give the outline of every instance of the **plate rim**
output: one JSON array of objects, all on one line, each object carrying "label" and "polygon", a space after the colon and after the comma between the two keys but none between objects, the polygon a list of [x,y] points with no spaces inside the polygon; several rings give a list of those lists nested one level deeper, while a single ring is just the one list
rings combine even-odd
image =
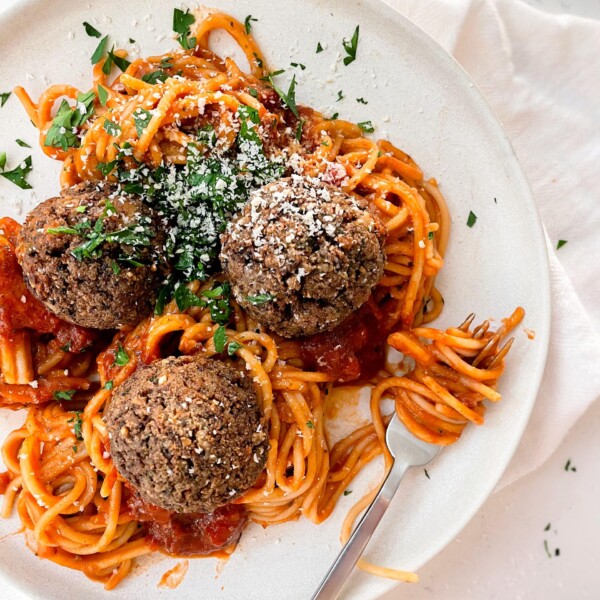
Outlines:
[{"label": "plate rim", "polygon": [[[401,26],[427,47],[443,69],[451,73],[477,107],[487,126],[494,134],[494,143],[509,163],[512,175],[524,201],[531,208],[533,248],[537,251],[536,261],[542,269],[538,274],[542,284],[537,307],[543,327],[536,330],[536,341],[541,343],[535,350],[540,357],[536,371],[528,373],[531,383],[531,397],[523,410],[521,422],[512,430],[517,434],[512,436],[509,450],[503,454],[502,466],[494,476],[490,477],[477,495],[477,501],[471,504],[470,510],[466,510],[461,519],[454,520],[454,525],[442,538],[431,544],[431,556],[419,568],[434,558],[451,542],[479,511],[492,493],[505,472],[522,440],[538,396],[547,363],[551,332],[551,283],[549,259],[545,231],[538,208],[529,183],[508,136],[486,97],[461,64],[433,38],[407,16],[381,0],[361,0],[362,8],[379,13],[389,21],[391,27]],[[14,4],[0,11],[0,31],[9,29],[12,21],[19,18],[21,10],[30,10],[38,4],[42,4],[44,0],[17,0]],[[0,564],[0,579],[31,598],[44,599],[34,584],[10,578],[10,569]],[[398,585],[396,581],[389,580],[388,592]],[[211,5],[219,4],[219,0],[206,0]],[[324,5],[328,0],[312,0]]]}]

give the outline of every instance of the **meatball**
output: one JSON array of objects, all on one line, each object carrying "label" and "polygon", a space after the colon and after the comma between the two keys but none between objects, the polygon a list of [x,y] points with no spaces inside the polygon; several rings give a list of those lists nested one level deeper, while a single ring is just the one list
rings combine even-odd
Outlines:
[{"label": "meatball", "polygon": [[294,176],[270,183],[253,193],[238,217],[230,223],[222,238],[221,262],[237,302],[255,319],[280,335],[288,338],[310,335],[332,329],[367,301],[373,288],[383,274],[385,233],[383,225],[367,208],[363,200],[316,180]]},{"label": "meatball", "polygon": [[111,454],[117,470],[137,491],[144,501],[178,513],[210,512],[236,499],[252,486],[264,467],[268,448],[268,439],[256,394],[247,376],[217,359],[184,356],[168,358],[139,369],[115,391],[104,414],[109,433]]},{"label": "meatball", "polygon": [[103,184],[81,184],[66,191],[59,197],[52,198],[40,204],[30,212],[19,236],[18,252],[25,282],[33,295],[52,312],[66,321],[89,328],[110,329],[136,323],[152,311],[160,285],[167,271],[166,263],[163,257],[166,236],[157,214],[137,197],[122,193],[115,186]]}]

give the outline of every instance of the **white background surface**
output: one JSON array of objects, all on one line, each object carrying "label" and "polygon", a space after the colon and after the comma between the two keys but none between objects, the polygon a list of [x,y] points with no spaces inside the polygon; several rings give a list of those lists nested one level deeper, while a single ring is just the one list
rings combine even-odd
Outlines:
[{"label": "white background surface", "polygon": [[[402,586],[384,596],[385,600],[440,598],[447,600],[538,599],[558,600],[600,597],[600,570],[598,566],[600,543],[600,480],[597,476],[600,463],[600,442],[597,433],[600,422],[600,405],[596,404],[574,429],[548,462],[534,473],[491,497],[457,539],[420,571],[421,583],[417,586]],[[587,17],[600,18],[600,0],[527,0],[531,5],[555,12],[566,12]],[[10,600],[25,600],[20,592],[0,590],[0,597]],[[0,0],[1,10],[19,0]],[[568,459],[577,471],[564,471]],[[543,543],[546,539],[552,558],[548,557]],[[430,476],[435,479],[435,470],[431,469]],[[550,531],[543,531],[550,522]],[[554,556],[558,547],[560,555]]]}]

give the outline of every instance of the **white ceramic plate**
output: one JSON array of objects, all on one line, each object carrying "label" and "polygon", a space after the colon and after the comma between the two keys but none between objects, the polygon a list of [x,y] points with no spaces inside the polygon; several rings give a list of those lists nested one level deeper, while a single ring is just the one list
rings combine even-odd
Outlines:
[{"label": "white ceramic plate", "polygon": [[[503,317],[520,304],[528,311],[525,325],[537,333],[532,342],[519,327],[500,389],[504,400],[488,410],[485,427],[470,427],[458,444],[444,451],[429,469],[430,481],[420,469],[410,473],[365,554],[370,561],[406,569],[417,569],[443,548],[469,520],[492,491],[517,446],[532,408],[545,364],[549,332],[549,279],[542,228],[529,189],[506,137],[484,100],[460,67],[426,35],[401,16],[375,0],[296,1],[213,0],[215,5],[242,20],[250,13],[257,19],[253,31],[273,69],[286,67],[294,60],[308,67],[299,76],[298,101],[356,121],[372,120],[378,136],[389,138],[415,158],[429,175],[438,178],[451,208],[453,226],[446,267],[438,281],[447,303],[438,325],[456,324],[474,310],[480,318]],[[0,24],[0,93],[22,83],[35,97],[51,82],[63,82],[89,89],[91,72],[90,57],[98,41],[85,35],[81,22],[87,21],[127,49],[130,36],[144,55],[164,52],[175,45],[170,33],[174,2],[154,0],[103,1],[31,0],[22,2],[2,17]],[[187,576],[176,592],[156,587],[162,573],[175,564],[173,559],[156,557],[142,564],[110,597],[115,600],[145,598],[307,599],[339,549],[339,526],[350,504],[380,475],[380,463],[365,471],[352,487],[355,494],[342,498],[331,520],[318,527],[305,520],[263,530],[254,524],[246,530],[236,553],[217,575],[215,559],[193,561]],[[45,158],[37,147],[37,135],[13,94],[0,113],[0,149],[8,152],[10,166],[32,153],[34,168],[30,178],[34,192],[22,191],[0,177],[0,213],[21,218],[33,204],[58,192],[59,164]],[[35,558],[25,547],[22,535],[15,535],[0,541],[0,571],[2,576],[34,597],[56,600],[68,597],[87,598],[109,597],[101,587],[77,573]],[[345,590],[345,598],[375,598],[395,583],[355,572]],[[357,60],[346,68],[341,62],[343,37],[350,37],[357,23],[361,25]],[[0,437],[22,421],[22,414],[0,414]],[[15,531],[19,523],[15,519],[0,523],[0,536]],[[16,146],[14,139],[20,137],[35,147],[32,151]],[[470,209],[478,216],[474,228],[465,225]],[[369,100],[367,105],[356,103],[358,96]],[[336,103],[339,89],[346,98]],[[318,41],[325,49],[315,54]]]}]

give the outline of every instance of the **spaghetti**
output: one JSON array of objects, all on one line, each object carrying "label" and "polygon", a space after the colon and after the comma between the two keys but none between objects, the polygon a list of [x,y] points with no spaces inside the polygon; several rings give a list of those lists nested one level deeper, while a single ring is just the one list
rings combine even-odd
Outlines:
[{"label": "spaghetti", "polygon": [[[3,446],[3,458],[8,471],[2,517],[16,510],[38,555],[79,571],[113,589],[130,571],[133,560],[155,549],[126,503],[128,492],[111,459],[107,428],[101,416],[114,390],[139,367],[172,353],[216,355],[214,333],[222,326],[236,348],[231,359],[250,372],[268,425],[270,446],[265,471],[237,503],[245,507],[251,520],[269,526],[304,516],[318,524],[328,518],[351,481],[370,461],[383,454],[387,472],[392,460],[385,445],[385,428],[391,416],[382,413],[381,400],[390,397],[407,428],[420,438],[441,445],[455,442],[469,422],[483,424],[483,400],[498,401],[501,396],[495,390],[510,344],[501,341],[524,316],[520,308],[493,333],[488,322],[472,329],[472,316],[460,326],[441,332],[427,325],[440,314],[444,303],[435,283],[448,242],[450,217],[435,179],[426,180],[414,160],[387,141],[366,139],[358,125],[338,119],[331,120],[308,108],[287,109],[264,80],[269,71],[259,48],[241,24],[224,14],[211,14],[197,25],[195,49],[135,60],[112,83],[103,72],[103,60],[94,66],[93,92],[106,91],[107,99],[83,125],[80,146],[63,149],[44,145],[57,99],[76,99],[81,91],[66,85],[50,86],[35,104],[22,87],[15,90],[40,134],[40,146],[49,157],[62,161],[61,184],[65,188],[85,180],[115,179],[114,172],[104,176],[102,167],[121,157],[129,168],[186,163],[188,145],[198,142],[191,132],[210,123],[222,148],[234,145],[239,106],[250,106],[259,113],[261,141],[269,155],[279,157],[297,172],[319,178],[365,199],[387,229],[385,272],[368,306],[378,337],[389,335],[389,344],[413,360],[417,366],[403,376],[378,367],[370,381],[372,423],[360,428],[330,448],[323,418],[326,395],[341,377],[334,369],[313,369],[303,343],[274,337],[233,302],[233,318],[227,326],[215,323],[208,307],[194,306],[181,312],[173,300],[162,312],[118,333],[111,342],[95,339],[87,331],[70,332],[72,346],[66,346],[63,323],[40,329],[40,320],[7,323],[0,331],[1,397],[4,404],[30,406],[24,426],[10,434]],[[27,302],[35,303],[23,284],[15,254],[16,223],[6,221],[0,241],[2,276],[12,278],[9,290],[23,290]],[[209,33],[222,28],[238,42],[250,63],[250,73],[243,73],[231,59],[218,57],[209,50]],[[343,522],[342,541],[348,538],[356,518],[377,493],[375,489],[356,504]],[[360,563],[372,573],[407,581],[417,580],[413,574]],[[77,390],[75,411],[51,395],[62,389]],[[189,290],[199,298],[216,280],[188,283]],[[141,109],[150,116],[140,132],[135,119]],[[130,358],[125,365],[114,364],[119,348]],[[17,299],[1,296],[2,310]],[[349,341],[355,328],[342,334]],[[107,119],[119,128],[106,128]],[[160,70],[161,78],[147,77]]]}]

